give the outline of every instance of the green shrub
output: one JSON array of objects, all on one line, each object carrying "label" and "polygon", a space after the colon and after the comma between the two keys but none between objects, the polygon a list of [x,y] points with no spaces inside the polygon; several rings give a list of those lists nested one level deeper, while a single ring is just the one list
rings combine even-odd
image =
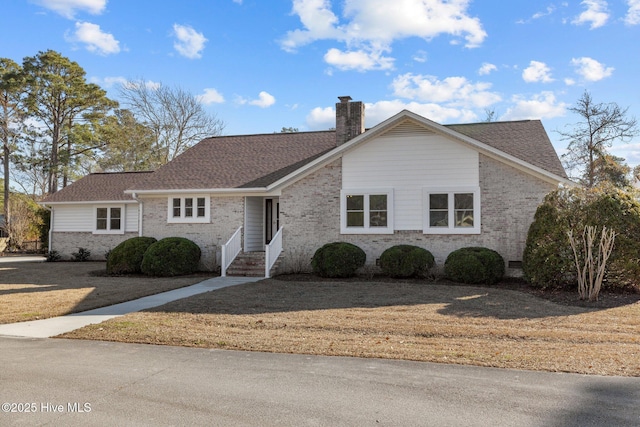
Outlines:
[{"label": "green shrub", "polygon": [[154,276],[173,276],[189,274],[198,271],[198,267],[201,254],[200,248],[193,242],[185,238],[175,237],[168,237],[160,240],[150,245],[144,255],[141,265],[141,269],[144,274]]},{"label": "green shrub", "polygon": [[617,233],[612,254],[608,261],[603,289],[619,287],[640,287],[640,209],[640,203],[631,193],[611,187],[605,186],[591,189],[575,188],[557,190],[549,194],[538,208],[528,234],[523,256],[523,271],[525,279],[535,286],[543,288],[573,285],[577,283],[574,259],[567,234],[570,229],[575,236],[581,236],[585,226],[596,226],[600,231],[604,225]]},{"label": "green shrub", "polygon": [[344,278],[354,276],[358,268],[364,266],[366,259],[366,254],[362,249],[355,245],[344,242],[335,242],[324,245],[316,251],[312,259],[312,264],[313,272],[322,277],[327,277]]},{"label": "green shrub", "polygon": [[79,252],[72,253],[72,260],[76,262],[84,262],[89,260],[91,253],[90,251],[85,248],[79,246],[78,251]]},{"label": "green shrub", "polygon": [[426,249],[411,245],[398,245],[387,249],[381,254],[380,261],[380,266],[384,274],[396,278],[419,277],[425,277],[430,269],[434,266],[435,262],[433,255]]},{"label": "green shrub", "polygon": [[142,272],[141,267],[143,256],[146,251],[151,245],[157,241],[154,237],[133,237],[122,242],[107,254],[107,264],[106,269],[108,274],[133,274]]},{"label": "green shrub", "polygon": [[505,269],[505,265],[503,257],[497,252],[488,248],[478,247],[466,247],[451,252],[447,258],[444,266],[445,276],[449,279],[458,282],[470,284],[494,284],[501,280],[504,275]]},{"label": "green shrub", "polygon": [[46,257],[46,262],[55,262],[59,261],[62,257],[59,253],[58,251],[52,250],[53,251],[48,251]]}]

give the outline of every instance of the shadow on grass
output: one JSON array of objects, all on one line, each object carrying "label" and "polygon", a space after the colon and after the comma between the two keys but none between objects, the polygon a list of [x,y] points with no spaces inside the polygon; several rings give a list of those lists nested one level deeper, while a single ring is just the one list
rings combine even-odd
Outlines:
[{"label": "shadow on grass", "polygon": [[541,318],[567,316],[593,311],[598,309],[562,305],[556,304],[526,293],[505,289],[440,284],[431,282],[416,283],[385,281],[387,282],[289,281],[272,279],[223,289],[173,302],[146,311],[153,312],[179,312],[197,314],[254,314],[356,308],[363,309],[394,306],[437,305],[439,314],[461,317],[489,317],[501,319]]},{"label": "shadow on grass", "polygon": [[0,324],[52,317],[89,310],[120,303],[197,283],[211,277],[211,274],[198,274],[173,278],[159,278],[143,276],[132,277],[124,276],[106,276],[104,262],[57,262],[53,263],[3,262],[0,266],[0,307],[8,307],[0,312]]}]

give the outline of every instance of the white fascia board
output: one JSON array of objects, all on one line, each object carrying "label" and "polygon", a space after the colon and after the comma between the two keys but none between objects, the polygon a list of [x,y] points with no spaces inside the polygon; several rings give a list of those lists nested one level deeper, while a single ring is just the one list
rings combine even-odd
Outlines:
[{"label": "white fascia board", "polygon": [[224,195],[233,196],[237,195],[248,196],[279,196],[282,192],[263,187],[261,188],[221,188],[199,189],[169,189],[147,190],[126,190],[125,194],[134,194],[137,196],[158,196],[183,195]]},{"label": "white fascia board", "polygon": [[95,205],[99,204],[103,205],[126,204],[138,204],[138,201],[134,200],[112,200],[108,201],[100,200],[94,201],[77,201],[55,202],[39,202],[38,204],[45,206],[68,205]]}]

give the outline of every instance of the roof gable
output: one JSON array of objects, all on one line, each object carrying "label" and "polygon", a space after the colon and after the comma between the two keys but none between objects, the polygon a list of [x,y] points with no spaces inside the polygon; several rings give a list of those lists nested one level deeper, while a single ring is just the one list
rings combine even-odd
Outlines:
[{"label": "roof gable", "polygon": [[492,122],[456,125],[442,125],[404,109],[403,111],[390,118],[338,148],[340,150],[349,150],[374,138],[395,132],[407,132],[411,125],[418,126],[422,132],[433,132],[459,141],[484,154],[518,167],[545,179],[551,181],[570,183],[567,178],[566,173],[540,121],[536,120],[530,120],[507,122]]}]

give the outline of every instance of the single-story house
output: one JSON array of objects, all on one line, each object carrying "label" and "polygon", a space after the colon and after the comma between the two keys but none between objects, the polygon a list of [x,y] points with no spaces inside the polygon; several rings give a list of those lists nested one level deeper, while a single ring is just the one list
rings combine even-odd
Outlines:
[{"label": "single-story house", "polygon": [[508,274],[517,275],[529,227],[537,207],[546,194],[560,186],[571,184],[540,120],[443,125],[406,110],[367,130],[364,126],[364,104],[342,96],[336,106],[336,129],[325,131],[208,137],[154,172],[90,174],[42,201],[52,211],[50,249],[67,256],[82,246],[98,258],[127,238],[138,235],[159,238],[174,236],[188,237],[202,248],[202,268],[225,272],[237,254],[257,253],[268,261],[262,272],[272,272],[272,265],[279,256],[281,269],[289,263],[307,263],[315,250],[327,242],[344,241],[356,244],[367,253],[367,264],[374,265],[384,249],[400,243],[421,246],[432,252],[440,265],[451,251],[466,246],[484,246],[498,251],[505,259]]}]

